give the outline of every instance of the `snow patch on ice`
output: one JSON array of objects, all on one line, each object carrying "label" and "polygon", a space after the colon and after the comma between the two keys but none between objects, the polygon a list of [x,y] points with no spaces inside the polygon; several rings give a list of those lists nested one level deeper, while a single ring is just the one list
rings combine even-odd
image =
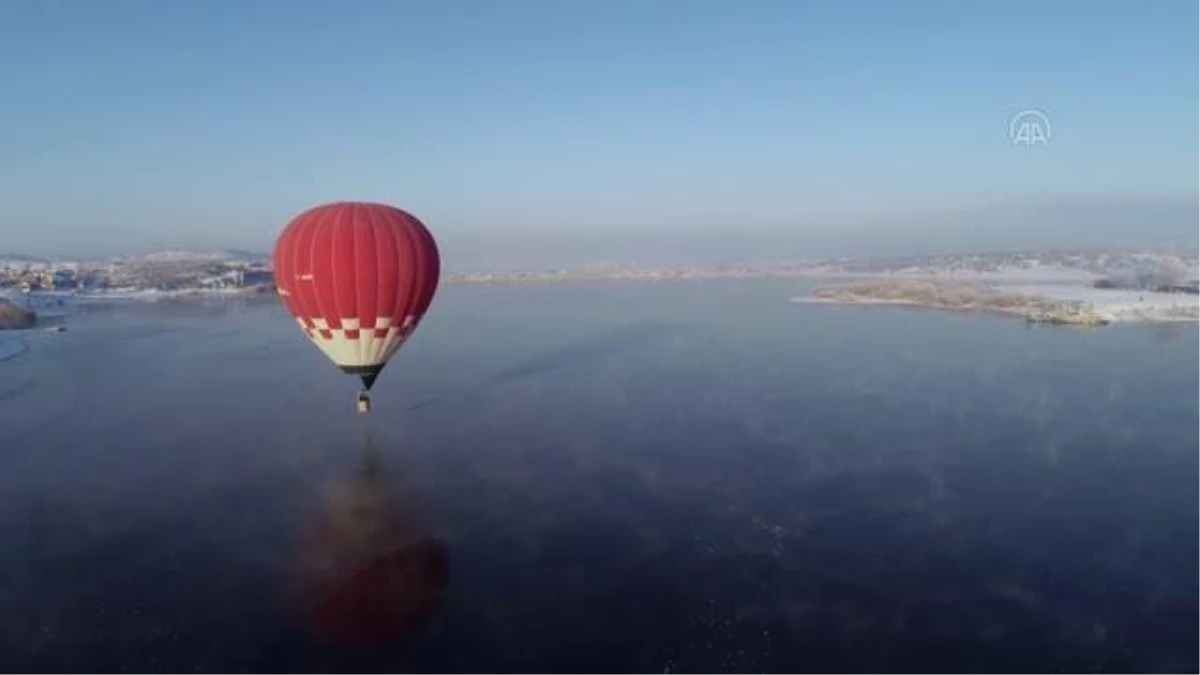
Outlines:
[{"label": "snow patch on ice", "polygon": [[17,357],[28,351],[28,344],[25,340],[18,338],[0,338],[0,363]]}]

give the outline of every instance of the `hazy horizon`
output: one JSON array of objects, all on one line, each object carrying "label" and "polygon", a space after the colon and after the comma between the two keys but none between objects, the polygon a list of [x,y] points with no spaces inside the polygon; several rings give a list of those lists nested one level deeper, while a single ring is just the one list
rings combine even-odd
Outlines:
[{"label": "hazy horizon", "polygon": [[[1200,241],[1195,223],[1200,219],[1200,208],[1193,199],[1160,198],[1147,200],[1004,203],[940,210],[898,212],[862,218],[855,214],[828,213],[802,220],[798,226],[762,224],[740,228],[714,226],[692,229],[666,226],[638,231],[555,231],[507,233],[436,231],[447,271],[493,270],[564,266],[573,267],[611,263],[652,265],[756,263],[820,259],[1065,249],[1172,249],[1193,254]],[[258,238],[235,241],[178,238],[133,246],[111,246],[82,251],[68,246],[16,250],[0,249],[0,255],[60,256],[77,257],[131,255],[161,250],[240,250],[269,255],[273,247],[274,230]]]}]

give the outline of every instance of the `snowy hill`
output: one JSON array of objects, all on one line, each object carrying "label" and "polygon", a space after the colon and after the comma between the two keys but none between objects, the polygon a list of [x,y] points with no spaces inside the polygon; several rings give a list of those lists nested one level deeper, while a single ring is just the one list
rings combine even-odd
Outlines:
[{"label": "snowy hill", "polygon": [[60,267],[91,263],[193,264],[198,263],[215,263],[236,261],[257,262],[267,262],[270,258],[269,254],[237,249],[166,249],[137,254],[128,254],[108,256],[84,257],[61,256],[47,257],[33,256],[21,254],[0,254],[0,269],[9,268],[19,268]]},{"label": "snowy hill", "polygon": [[1145,274],[1160,273],[1183,277],[1196,269],[1196,255],[1150,252],[1078,251],[1050,251],[1046,252],[1011,252],[832,261],[818,266],[820,271],[838,274],[858,274],[909,277],[949,277],[961,279],[1027,281],[1087,281],[1105,277],[1138,273]]},{"label": "snowy hill", "polygon": [[38,265],[46,265],[49,261],[43,258],[18,254],[0,254],[0,269],[13,268],[23,268]]},{"label": "snowy hill", "polygon": [[222,262],[241,260],[254,262],[267,260],[269,255],[236,249],[166,249],[132,256],[124,256],[118,259],[127,262],[154,263],[189,263]]}]

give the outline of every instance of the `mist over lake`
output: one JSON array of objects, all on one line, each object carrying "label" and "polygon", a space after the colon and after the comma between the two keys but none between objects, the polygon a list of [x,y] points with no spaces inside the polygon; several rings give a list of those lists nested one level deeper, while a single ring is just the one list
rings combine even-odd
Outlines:
[{"label": "mist over lake", "polygon": [[791,304],[786,298],[811,290],[803,281],[749,280],[716,282],[445,287],[417,333],[375,384],[371,415],[354,413],[355,380],[331,367],[274,299],[95,304],[66,319],[66,333],[0,333],[25,345],[0,364],[0,663],[33,671],[710,671],[1197,671],[1198,332],[1195,325],[1113,326],[1091,331],[1032,328],[1007,318],[894,308]]}]

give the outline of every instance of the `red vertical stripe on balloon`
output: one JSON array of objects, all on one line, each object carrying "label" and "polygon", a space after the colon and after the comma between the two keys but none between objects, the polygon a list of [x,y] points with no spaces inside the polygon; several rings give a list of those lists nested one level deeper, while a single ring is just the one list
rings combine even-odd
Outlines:
[{"label": "red vertical stripe on balloon", "polygon": [[408,227],[393,214],[392,219],[392,229],[395,235],[395,258],[399,267],[397,294],[396,300],[389,313],[392,319],[391,325],[397,327],[401,325],[408,307],[411,303],[411,297],[415,283],[415,267],[418,263],[411,242],[411,234]]},{"label": "red vertical stripe on balloon", "polygon": [[356,248],[355,237],[356,231],[355,226],[356,206],[352,205],[338,213],[332,237],[331,253],[332,281],[335,309],[340,325],[342,319],[358,317],[357,309]]},{"label": "red vertical stripe on balloon", "polygon": [[295,227],[287,227],[280,235],[272,259],[275,285],[279,289],[280,299],[289,313],[293,316],[297,316],[299,312],[293,297],[294,292],[290,262],[286,253],[289,249],[290,242],[294,235]]},{"label": "red vertical stripe on balloon", "polygon": [[417,316],[424,296],[424,292],[430,264],[426,251],[426,243],[421,231],[421,226],[414,220],[409,220],[407,228],[412,242],[411,247],[414,252],[415,262],[413,272],[413,280],[412,291],[406,311],[406,314]]},{"label": "red vertical stripe on balloon", "polygon": [[311,327],[313,323],[313,319],[319,315],[313,288],[311,264],[311,240],[314,220],[311,216],[297,221],[294,240],[291,244],[291,257],[295,291],[294,295],[302,316],[307,325]]},{"label": "red vertical stripe on balloon", "polygon": [[339,209],[329,209],[324,211],[312,227],[315,231],[309,253],[312,259],[313,286],[320,318],[325,318],[328,328],[341,328],[341,323],[337,310],[334,286],[333,251],[334,234],[339,214]]},{"label": "red vertical stripe on balloon", "polygon": [[422,249],[423,258],[426,263],[424,268],[425,275],[420,282],[421,295],[417,306],[412,312],[419,317],[423,316],[427,310],[437,289],[440,276],[440,258],[436,244],[428,230],[418,220],[416,224],[417,231],[423,244]]},{"label": "red vertical stripe on balloon", "polygon": [[390,320],[395,306],[399,283],[399,271],[395,254],[396,247],[394,230],[384,217],[372,211],[372,220],[376,236],[376,267],[379,278],[379,297],[373,310],[376,317],[385,317]]},{"label": "red vertical stripe on balloon", "polygon": [[[376,232],[373,222],[374,216],[371,210],[361,209],[353,224],[355,243],[356,309],[356,315],[359,319],[361,329],[369,330],[374,328],[375,319],[378,313],[377,298],[379,294],[380,278],[377,261],[376,244]],[[368,338],[373,333],[367,333]]]}]

